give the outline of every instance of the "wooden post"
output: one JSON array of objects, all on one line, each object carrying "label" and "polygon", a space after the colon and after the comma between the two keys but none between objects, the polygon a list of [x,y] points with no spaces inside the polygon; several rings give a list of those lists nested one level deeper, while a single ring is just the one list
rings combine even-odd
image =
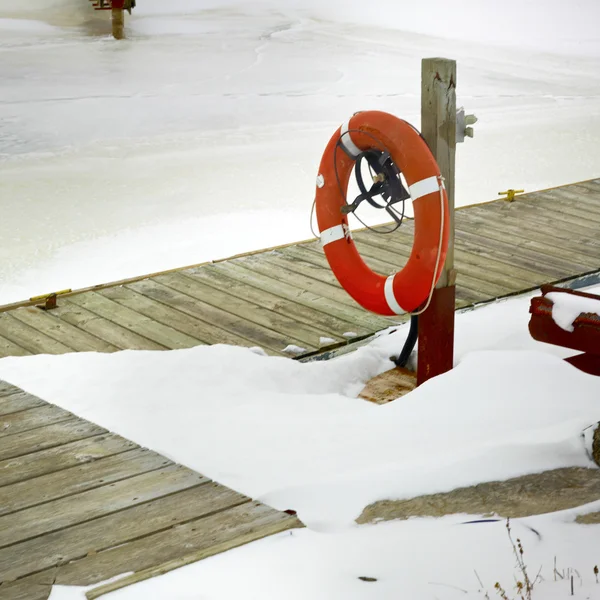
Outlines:
[{"label": "wooden post", "polygon": [[118,3],[113,2],[112,13],[112,32],[115,39],[124,39],[124,11],[121,2],[119,7]]},{"label": "wooden post", "polygon": [[456,61],[442,58],[422,59],[421,132],[437,162],[444,180],[448,198],[450,226],[449,245],[444,267],[429,307],[419,318],[418,362],[417,377],[418,385],[430,378],[450,370],[453,365],[455,299],[454,238],[454,200],[455,178],[456,122]]}]

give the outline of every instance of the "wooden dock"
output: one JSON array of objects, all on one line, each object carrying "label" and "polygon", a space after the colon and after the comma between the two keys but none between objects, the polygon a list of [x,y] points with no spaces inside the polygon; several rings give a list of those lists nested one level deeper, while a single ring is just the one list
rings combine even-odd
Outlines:
[{"label": "wooden dock", "polygon": [[[131,570],[140,578],[300,524],[295,517],[270,509],[135,444],[0,381],[0,599],[46,600],[52,583],[89,585]],[[112,352],[122,349],[164,350],[219,343],[261,347],[268,353],[305,359],[345,347],[407,317],[386,318],[368,314],[350,299],[331,274],[318,241],[309,241],[229,259],[109,284],[59,296],[57,309],[39,310],[32,301],[0,308],[0,356],[87,351]],[[600,271],[600,179],[519,196],[512,204],[502,200],[456,210],[457,307],[466,307]],[[399,269],[411,252],[413,223],[409,220],[398,232],[388,236],[372,231],[354,232],[360,251],[372,268],[386,275]],[[288,353],[290,344],[304,349],[299,353]]]},{"label": "wooden dock", "polygon": [[5,600],[46,600],[53,583],[67,585],[89,585],[103,581],[125,572],[136,572],[135,579],[168,570],[231,548],[300,525],[295,517],[276,511],[148,450],[8,384],[0,381],[0,599]]},{"label": "wooden dock", "polygon": [[[317,239],[225,260],[100,286],[58,297],[58,308],[46,312],[25,304],[0,307],[0,356],[46,353],[55,354],[76,351],[112,352],[122,349],[163,350],[218,343],[262,347],[268,354],[306,357],[348,344],[352,339],[363,338],[390,325],[406,320],[405,316],[386,318],[364,312],[341,288],[330,271]],[[456,210],[455,259],[457,271],[457,308],[477,304],[600,270],[600,178],[588,181],[520,196],[513,202],[499,200]],[[393,235],[382,235],[369,230],[354,233],[361,254],[373,269],[385,275],[402,267],[411,250],[413,223],[409,220]],[[290,345],[304,349],[298,354],[285,351]]]}]

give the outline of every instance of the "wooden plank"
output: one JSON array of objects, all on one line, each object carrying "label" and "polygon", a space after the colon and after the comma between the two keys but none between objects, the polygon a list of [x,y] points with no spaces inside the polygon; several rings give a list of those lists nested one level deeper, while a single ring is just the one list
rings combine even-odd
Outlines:
[{"label": "wooden plank", "polygon": [[562,237],[568,236],[576,233],[588,238],[596,236],[599,228],[594,224],[587,221],[583,222],[580,218],[563,214],[558,218],[552,213],[544,210],[533,203],[517,201],[511,202],[495,202],[485,205],[486,212],[488,220],[495,219],[497,214],[502,218],[509,216],[516,220],[530,224],[542,224]]},{"label": "wooden plank", "polygon": [[[95,571],[94,563],[89,561],[70,563],[95,552],[100,557],[107,550],[138,539],[151,556],[151,540],[148,536],[157,532],[171,529],[179,524],[248,502],[247,498],[217,483],[207,483],[90,521],[17,544],[0,550],[0,580],[11,580],[62,565],[57,573],[61,575],[58,582],[67,585],[86,585],[105,580],[102,570]],[[178,555],[184,555],[190,551],[181,545]],[[127,564],[127,570],[134,567],[124,562],[119,573],[123,572],[123,565]]]},{"label": "wooden plank", "polygon": [[530,268],[525,268],[516,265],[508,260],[501,260],[497,257],[491,257],[476,253],[465,249],[463,245],[455,244],[455,252],[456,266],[459,272],[468,265],[469,273],[477,274],[478,277],[486,278],[491,277],[490,281],[498,284],[505,285],[507,276],[512,281],[516,280],[522,285],[524,289],[546,282],[547,276],[539,273]]},{"label": "wooden plank", "polygon": [[[473,278],[511,289],[516,287],[524,289],[534,286],[536,281],[541,284],[545,279],[537,274],[527,272],[528,279],[523,278],[518,268],[512,269],[503,263],[482,266],[476,257],[455,248],[455,266],[459,274],[465,274]],[[382,237],[369,232],[361,232],[357,239],[374,247],[394,251],[398,250],[404,246],[399,241],[388,239],[384,240],[378,239]]]},{"label": "wooden plank", "polygon": [[91,520],[205,483],[209,481],[206,477],[179,465],[173,465],[112,483],[107,485],[24,509],[16,513],[0,515],[0,548]]},{"label": "wooden plank", "polygon": [[482,257],[530,269],[537,272],[546,277],[546,282],[559,280],[564,277],[564,270],[553,265],[545,255],[526,249],[517,249],[509,244],[480,236],[467,231],[457,231],[455,240],[456,248],[460,248],[477,258]]},{"label": "wooden plank", "polygon": [[[472,290],[468,290],[465,286],[459,286],[456,291],[457,297],[456,307],[463,306],[482,301],[487,300],[488,296]],[[316,264],[323,264],[326,259],[321,252],[316,251],[311,247],[299,246],[294,248],[294,254],[306,261],[310,261]],[[371,257],[365,257],[365,260],[372,270],[383,275],[390,275],[398,270],[397,264],[391,265],[390,264]]]},{"label": "wooden plank", "polygon": [[22,322],[32,327],[50,337],[74,349],[74,350],[83,352],[87,351],[112,352],[120,349],[115,346],[67,322],[56,317],[52,311],[44,311],[34,307],[25,307],[14,310],[10,314]]},{"label": "wooden plank", "polygon": [[567,258],[559,251],[552,249],[546,245],[529,241],[521,237],[512,236],[499,231],[463,221],[457,217],[456,224],[456,235],[484,246],[503,248],[513,255],[527,256],[533,259],[531,263],[539,272],[544,272],[540,267],[551,265],[552,270],[558,274],[558,278],[565,278],[572,274],[578,274],[593,270],[592,266],[581,260],[581,257]]},{"label": "wooden plank", "polygon": [[407,394],[415,389],[417,385],[416,373],[404,368],[397,367],[378,375],[369,380],[358,397],[377,404],[385,404],[395,400]]},{"label": "wooden plank", "polygon": [[297,303],[250,285],[241,283],[213,269],[198,269],[194,271],[183,271],[182,275],[193,277],[212,287],[218,287],[239,298],[244,298],[267,309],[296,319],[306,324],[311,324],[328,333],[340,335],[353,327],[360,336],[371,332],[364,328],[357,327],[351,322],[332,316],[310,307]]},{"label": "wooden plank", "polygon": [[54,405],[48,404],[0,416],[0,443],[4,443],[4,438],[23,432],[33,430],[38,428],[68,420],[73,418],[72,414]]},{"label": "wooden plank", "polygon": [[237,345],[252,346],[259,346],[273,354],[281,355],[283,350],[289,343],[288,338],[274,331],[247,321],[225,310],[208,304],[160,283],[157,280],[136,282],[130,285],[136,290],[147,296],[163,302],[206,322],[212,322],[216,328],[222,329],[230,333],[229,337],[244,342]]},{"label": "wooden plank", "polygon": [[[311,251],[304,245],[299,244],[295,246],[290,246],[277,251],[278,260],[287,264],[289,270],[308,276],[340,289],[343,289],[332,271],[322,250],[317,245],[316,247],[311,244]],[[314,255],[318,255],[320,260],[315,260]],[[356,304],[351,305],[355,308]]]},{"label": "wooden plank", "polygon": [[142,336],[166,348],[173,349],[189,348],[199,345],[199,341],[170,327],[151,319],[96,292],[87,292],[87,293],[70,297],[69,301]]},{"label": "wooden plank", "polygon": [[95,336],[120,349],[153,350],[163,350],[165,347],[152,341],[145,337],[118,325],[107,319],[104,319],[94,313],[74,304],[62,302],[53,312],[55,316]]},{"label": "wooden plank", "polygon": [[[179,274],[169,274],[157,277],[156,281],[215,307],[222,307],[232,314],[236,315],[251,323],[261,326],[284,335],[289,343],[304,346],[308,349],[315,349],[319,347],[319,337],[323,334],[319,330],[264,307],[239,298],[224,291],[205,285],[199,280]],[[343,341],[342,336],[333,336],[339,341]]]},{"label": "wooden plank", "polygon": [[196,345],[221,343],[221,339],[209,325],[180,311],[145,296],[125,286],[120,286],[113,288],[106,288],[98,293],[122,305],[132,309],[158,322],[171,327],[176,330],[189,335],[196,340]]},{"label": "wooden plank", "polygon": [[52,587],[51,583],[37,583],[34,581],[17,581],[0,585],[0,596],[1,600],[47,600],[50,594]]},{"label": "wooden plank", "polygon": [[105,433],[104,429],[91,423],[75,418],[70,420],[6,437],[0,447],[0,461],[21,456],[42,450]]},{"label": "wooden plank", "polygon": [[10,340],[4,337],[0,336],[0,358],[8,356],[25,356],[33,354],[29,351]]},{"label": "wooden plank", "polygon": [[[169,287],[161,285],[153,280],[141,280],[128,285],[127,288],[154,301],[168,309],[176,310],[198,322],[200,326],[208,331],[207,338],[212,343],[219,343],[243,346],[253,346],[257,344],[255,340],[246,338],[235,332],[241,328],[240,321],[225,311],[221,310],[215,311],[214,307],[198,301],[188,295],[179,293]],[[271,354],[280,354],[280,344],[275,343],[273,348],[267,345],[262,346]]]},{"label": "wooden plank", "polygon": [[592,202],[600,209],[600,180],[589,180],[591,181],[582,182],[573,186],[568,186],[569,191],[571,188],[575,191],[580,191],[582,187],[583,189],[587,190],[589,199]]},{"label": "wooden plank", "polygon": [[38,398],[32,395],[22,391],[18,391],[9,395],[0,396],[0,420],[2,415],[6,415],[17,412],[45,405],[45,402]]},{"label": "wooden plank", "polygon": [[583,252],[578,252],[560,247],[558,239],[553,246],[549,240],[541,240],[543,236],[523,231],[516,233],[506,226],[502,229],[488,226],[472,218],[470,222],[462,223],[456,227],[465,228],[482,236],[501,241],[507,241],[519,251],[523,248],[530,248],[547,256],[546,260],[555,263],[558,259],[570,263],[578,272],[585,272],[597,268],[599,262],[595,257],[587,255]]},{"label": "wooden plank", "polygon": [[291,282],[296,286],[325,298],[331,299],[352,309],[364,311],[343,289],[339,284],[331,285],[314,278],[312,274],[308,276],[300,273],[301,264],[293,272],[290,267],[294,260],[286,260],[275,253],[270,253],[269,260],[264,260],[262,255],[246,257],[232,261],[232,263],[280,281]]},{"label": "wooden plank", "polygon": [[600,215],[600,195],[597,184],[590,182],[579,184],[575,184],[552,190],[560,192],[557,196],[562,197],[563,203],[574,208],[586,211],[591,211],[596,215]]},{"label": "wooden plank", "polygon": [[586,204],[582,204],[582,195],[570,192],[560,188],[548,190],[543,193],[543,204],[545,209],[559,217],[563,213],[578,217],[583,221],[587,220],[596,224],[600,225],[600,214],[592,207]]},{"label": "wooden plank", "polygon": [[10,395],[21,392],[23,391],[20,388],[2,380],[0,380],[0,397]]},{"label": "wooden plank", "polygon": [[233,262],[224,262],[209,266],[209,268],[218,270],[239,281],[256,286],[296,302],[310,306],[314,305],[324,312],[347,319],[351,319],[357,324],[364,327],[371,327],[373,331],[385,328],[395,321],[366,312],[357,305],[353,307],[347,306],[296,285],[298,283],[294,277],[283,280],[273,276],[265,275],[253,269],[248,269],[244,266]]},{"label": "wooden plank", "polygon": [[274,520],[245,531],[239,532],[237,536],[232,538],[221,540],[208,548],[203,548],[181,558],[176,558],[155,567],[151,567],[133,574],[118,581],[114,581],[100,586],[87,592],[86,596],[87,600],[93,600],[104,595],[148,579],[152,578],[193,563],[275,534],[301,527],[301,523],[296,517],[286,519]]},{"label": "wooden plank", "polygon": [[[591,236],[579,234],[573,240],[573,233],[568,230],[566,223],[562,224],[562,228],[555,225],[551,227],[543,224],[533,222],[527,219],[521,219],[505,212],[497,219],[490,218],[489,212],[475,206],[468,214],[468,218],[474,223],[479,223],[485,226],[529,240],[534,240],[560,250],[566,255],[579,256],[579,255],[597,258],[600,254],[600,241]],[[600,224],[597,231],[600,232]]]},{"label": "wooden plank", "polygon": [[90,490],[129,478],[144,473],[164,468],[170,465],[171,461],[147,449],[137,448],[101,459],[15,483],[0,488],[0,516],[9,513]]},{"label": "wooden plank", "polygon": [[268,535],[298,526],[297,519],[286,514],[278,512],[257,502],[244,504],[170,529],[123,545],[67,565],[60,569],[57,576],[57,584],[71,584],[75,582],[87,582],[91,577],[95,581],[109,578],[122,572],[122,565],[128,565],[129,570],[138,571],[160,565],[172,560],[183,559],[191,554],[195,560],[213,555],[216,549],[222,551],[250,541],[264,537],[266,531]]},{"label": "wooden plank", "polygon": [[24,481],[64,469],[87,463],[136,448],[138,446],[132,442],[114,434],[102,434],[43,450],[0,461],[0,486],[9,485],[19,481]]},{"label": "wooden plank", "polygon": [[10,313],[2,313],[0,316],[0,335],[28,351],[35,354],[39,353],[50,354],[60,354],[74,351],[71,347],[59,342],[14,318]]},{"label": "wooden plank", "polygon": [[[488,299],[498,297],[513,291],[519,287],[514,285],[510,288],[502,286],[474,277],[464,271],[460,271],[457,276],[457,285],[462,285],[472,291],[478,292],[483,295]],[[397,257],[398,251],[394,250],[386,250],[382,248],[376,248],[364,242],[360,247],[361,256],[366,257],[374,258],[387,263],[393,267],[397,262]]]}]

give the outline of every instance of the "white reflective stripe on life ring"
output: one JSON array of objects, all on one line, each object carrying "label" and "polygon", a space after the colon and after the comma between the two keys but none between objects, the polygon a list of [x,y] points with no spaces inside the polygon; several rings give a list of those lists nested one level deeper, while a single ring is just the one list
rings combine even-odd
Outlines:
[{"label": "white reflective stripe on life ring", "polygon": [[410,186],[409,187],[409,192],[413,202],[418,199],[434,192],[439,192],[441,187],[440,179],[436,175],[417,182]]},{"label": "white reflective stripe on life ring", "polygon": [[398,315],[406,313],[398,303],[395,296],[393,289],[393,285],[395,274],[388,277],[385,282],[384,287],[384,293],[386,301],[391,311]]},{"label": "white reflective stripe on life ring", "polygon": [[340,129],[340,140],[344,148],[348,154],[355,158],[361,154],[361,149],[356,146],[352,140],[349,131],[349,127],[350,119],[342,125]]},{"label": "white reflective stripe on life ring", "polygon": [[322,231],[320,236],[321,244],[323,247],[328,244],[339,240],[344,238],[351,239],[351,234],[349,229],[345,225],[340,224]]}]

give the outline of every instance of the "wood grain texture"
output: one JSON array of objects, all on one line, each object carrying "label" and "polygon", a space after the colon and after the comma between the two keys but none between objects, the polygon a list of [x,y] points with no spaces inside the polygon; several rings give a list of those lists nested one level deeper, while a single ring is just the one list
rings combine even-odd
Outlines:
[{"label": "wood grain texture", "polygon": [[73,348],[55,340],[51,337],[24,323],[15,318],[11,313],[2,313],[0,316],[0,336],[12,342],[22,348],[31,353],[60,354],[73,351]]},{"label": "wood grain texture", "polygon": [[130,450],[138,446],[134,443],[113,434],[104,433],[94,435],[75,441],[68,442],[48,449],[35,451],[19,456],[0,461],[0,486],[10,485],[16,482],[37,478],[43,475],[90,462],[109,456]]},{"label": "wood grain texture", "polygon": [[171,327],[159,322],[108,298],[97,292],[89,292],[85,294],[70,297],[69,302],[86,309],[101,317],[150,340],[168,349],[187,348],[198,345],[198,340]]},{"label": "wood grain texture", "polygon": [[[17,392],[5,395],[0,395],[0,421],[2,416],[36,407],[43,406],[45,403],[37,397],[22,391],[17,391]],[[0,430],[2,427],[0,424]]]},{"label": "wood grain texture", "polygon": [[0,445],[0,461],[18,457],[75,441],[101,434],[106,432],[103,428],[76,418],[73,418],[62,422],[5,437]]},{"label": "wood grain texture", "polygon": [[210,551],[212,547],[229,542],[233,548],[242,537],[244,543],[250,540],[247,535],[252,533],[255,540],[264,537],[263,529],[268,527],[268,534],[273,533],[273,524],[277,525],[280,531],[297,526],[297,522],[295,518],[255,502],[247,502],[236,507],[184,523],[161,532],[107,550],[62,567],[57,574],[57,584],[72,584],[79,581],[89,585],[106,579],[123,572],[123,565],[127,564],[129,570],[140,571],[191,555],[196,559],[197,553],[204,551]]},{"label": "wood grain texture", "polygon": [[[318,348],[319,344],[319,337],[324,333],[311,325],[305,324],[294,317],[290,317],[261,304],[252,303],[246,298],[240,298],[229,293],[229,290],[221,290],[203,284],[198,278],[185,276],[180,274],[170,274],[156,279],[162,283],[209,304],[215,307],[226,307],[227,311],[249,322],[286,336],[288,343],[305,346],[308,350]],[[341,335],[331,334],[338,341],[342,341]]]},{"label": "wood grain texture", "polygon": [[27,431],[68,420],[72,418],[72,414],[56,406],[48,404],[43,405],[16,412],[0,416],[0,445],[3,438]]},{"label": "wood grain texture", "polygon": [[207,482],[207,478],[181,466],[175,465],[132,477],[67,497],[51,501],[0,517],[0,548],[17,543],[115,512]]},{"label": "wood grain texture", "polygon": [[172,463],[167,459],[146,449],[138,448],[96,460],[29,479],[0,487],[0,515],[6,514],[69,496],[100,487],[144,473],[164,468]]},{"label": "wood grain texture", "polygon": [[127,328],[119,325],[108,319],[104,319],[97,314],[73,303],[67,302],[61,299],[59,306],[52,311],[55,316],[91,334],[120,349],[157,350],[163,350],[165,347]]},{"label": "wood grain texture", "polygon": [[27,307],[14,310],[10,314],[16,319],[76,351],[87,351],[110,352],[118,350],[117,347],[83,330],[78,327],[58,318],[53,311],[45,311],[35,307]]},{"label": "wood grain texture", "polygon": [[[125,544],[134,543],[138,556],[149,557],[144,563],[147,567],[162,560],[161,554],[154,549],[152,536],[160,532],[168,532],[182,524],[248,502],[248,498],[215,483],[207,483],[86,522],[30,539],[0,550],[0,580],[10,580],[59,567],[52,575],[58,582],[67,585],[87,585],[105,580],[107,571],[116,574],[129,570],[137,570],[133,564],[113,564],[109,556],[108,569],[103,570],[104,558],[110,548],[113,556],[117,553],[122,557],[127,553],[118,552]],[[182,546],[174,553],[180,556],[190,553],[188,549]]]}]

